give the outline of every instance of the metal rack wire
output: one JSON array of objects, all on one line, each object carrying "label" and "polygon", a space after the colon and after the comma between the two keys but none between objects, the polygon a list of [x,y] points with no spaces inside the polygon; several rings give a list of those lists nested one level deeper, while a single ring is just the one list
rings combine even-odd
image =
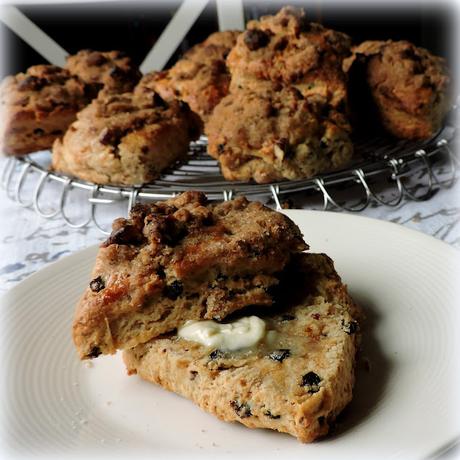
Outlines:
[{"label": "metal rack wire", "polygon": [[[459,162],[451,146],[456,136],[456,128],[449,122],[438,134],[429,140],[416,142],[396,141],[383,137],[355,138],[356,162],[346,170],[320,175],[310,179],[280,182],[269,184],[255,184],[226,181],[220,173],[218,163],[206,154],[207,139],[203,137],[191,144],[188,159],[168,170],[153,184],[131,187],[101,186],[49,171],[47,164],[36,160],[35,154],[19,158],[9,158],[6,162],[0,178],[0,186],[5,189],[9,197],[23,207],[31,207],[43,218],[52,218],[60,214],[70,227],[79,228],[94,223],[102,232],[107,233],[99,224],[96,218],[96,207],[126,200],[127,210],[137,201],[166,199],[188,190],[201,190],[212,200],[228,200],[237,195],[245,195],[251,197],[271,197],[279,210],[282,206],[281,201],[284,196],[301,193],[308,194],[321,194],[323,210],[334,208],[354,212],[362,211],[373,201],[386,206],[398,206],[404,197],[419,201],[428,199],[436,188],[449,187],[454,183]],[[80,222],[74,222],[67,216],[66,207],[67,198],[75,189],[88,192],[87,202],[89,206],[88,217]],[[334,190],[356,184],[361,189],[359,203],[351,205],[334,198]],[[41,201],[44,190],[52,184],[60,186],[58,206],[50,211],[44,210]],[[405,179],[418,171],[425,171],[424,193],[418,194],[406,185]],[[373,184],[382,179],[389,181],[394,189],[393,198],[389,200],[381,197],[374,189]],[[450,171],[440,180],[433,165],[441,162]],[[26,185],[34,189],[29,200],[24,199],[23,192]],[[32,176],[36,176],[34,184],[30,184]]]}]

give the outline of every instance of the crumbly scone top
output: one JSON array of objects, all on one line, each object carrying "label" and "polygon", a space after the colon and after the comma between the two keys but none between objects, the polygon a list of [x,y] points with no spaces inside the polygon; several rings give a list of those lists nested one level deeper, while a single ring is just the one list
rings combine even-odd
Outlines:
[{"label": "crumbly scone top", "polygon": [[184,58],[195,60],[199,60],[211,61],[217,59],[225,60],[232,47],[235,45],[237,38],[241,32],[239,31],[230,30],[228,31],[216,32],[210,35],[201,43],[194,46],[184,54]]},{"label": "crumbly scone top", "polygon": [[104,52],[87,49],[80,51],[74,55],[67,57],[66,68],[71,72],[79,76],[85,83],[96,86],[100,89],[104,88],[105,91],[122,93],[131,90],[139,80],[141,78],[141,74],[128,55],[121,51],[108,51]]},{"label": "crumbly scone top", "polygon": [[98,132],[97,142],[105,148],[112,148],[116,152],[118,146],[128,134],[135,132],[141,132],[146,126],[163,123],[176,118],[189,121],[191,137],[196,138],[201,127],[200,122],[187,105],[177,101],[166,102],[157,94],[152,92],[135,95],[131,93],[111,94],[102,91],[83,112],[79,112],[77,123],[88,122],[88,128],[94,132]]},{"label": "crumbly scone top", "polygon": [[145,75],[139,83],[135,91],[140,92],[150,89],[158,91],[164,98],[169,99],[177,98],[187,102],[194,111],[205,121],[216,105],[228,92],[230,77],[225,60],[230,50],[234,45],[240,32],[234,31],[226,31],[213,33],[203,42],[196,45],[186,52],[182,58],[170,69],[160,72],[152,72]]},{"label": "crumbly scone top", "polygon": [[5,77],[0,86],[0,101],[1,105],[10,109],[17,108],[24,108],[41,113],[51,112],[57,108],[66,108],[76,110],[84,106],[87,102],[84,83],[77,77],[71,74],[66,70],[54,65],[37,65],[29,68],[26,73],[20,73],[14,76]]},{"label": "crumbly scone top", "polygon": [[208,270],[214,270],[225,275],[253,273],[256,268],[273,273],[279,270],[292,252],[300,252],[308,247],[303,241],[300,231],[296,225],[282,214],[273,211],[257,202],[249,202],[243,197],[224,203],[213,205],[208,204],[205,195],[199,192],[186,192],[174,199],[147,205],[137,205],[132,209],[129,219],[119,219],[114,222],[112,233],[101,248],[107,248],[128,245],[131,249],[127,257],[144,253],[152,258],[159,257],[158,262],[162,264],[167,278],[184,280],[208,276]]},{"label": "crumbly scone top", "polygon": [[301,9],[284,7],[275,16],[264,16],[258,20],[250,21],[247,25],[247,30],[238,37],[236,45],[229,54],[227,61],[232,76],[231,89],[248,87],[264,80],[295,86],[305,94],[327,93],[323,96],[335,107],[346,110],[346,78],[342,70],[342,60],[350,54],[351,40],[346,34],[326,28],[319,24],[309,22]]}]

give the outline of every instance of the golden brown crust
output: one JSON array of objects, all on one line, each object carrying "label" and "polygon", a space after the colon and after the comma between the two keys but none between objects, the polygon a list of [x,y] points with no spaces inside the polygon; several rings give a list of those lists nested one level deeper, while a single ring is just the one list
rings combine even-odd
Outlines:
[{"label": "golden brown crust", "polygon": [[353,303],[335,270],[331,261],[325,254],[303,254],[297,256],[293,264],[296,270],[295,283],[289,291],[295,291],[297,299],[282,300],[280,309],[271,314],[262,316],[272,337],[258,344],[255,349],[229,352],[209,348],[171,335],[153,340],[123,353],[128,373],[137,373],[143,378],[191,399],[203,409],[226,421],[237,421],[251,428],[267,428],[291,434],[303,442],[310,442],[327,433],[330,425],[351,399],[354,380],[354,360],[359,341],[359,308]]},{"label": "golden brown crust", "polygon": [[0,87],[0,117],[1,121],[0,134],[1,151],[8,155],[20,155],[50,148],[56,138],[61,137],[69,125],[75,120],[77,112],[88,103],[88,98],[85,93],[85,85],[79,78],[71,75],[68,71],[52,65],[38,65],[29,68],[26,73],[20,73],[14,76],[5,77]]},{"label": "golden brown crust", "polygon": [[322,25],[308,22],[302,9],[284,7],[275,16],[266,16],[248,23],[246,31],[238,37],[237,43],[228,56],[227,63],[232,76],[231,91],[238,88],[250,88],[261,81],[267,81],[296,87],[305,97],[313,96],[320,97],[335,108],[345,112],[347,103],[346,77],[342,70],[342,61],[350,52],[351,40],[346,34],[324,28]]},{"label": "golden brown crust", "polygon": [[382,123],[386,130],[396,137],[414,139],[432,137],[441,126],[442,120],[449,108],[449,84],[450,80],[444,59],[433,55],[425,49],[416,47],[408,41],[367,41],[354,48],[353,55],[344,62],[344,69],[349,72],[354,66],[365,65],[367,82],[369,86]]},{"label": "golden brown crust", "polygon": [[185,104],[175,101],[167,103],[155,94],[143,97],[135,97],[131,92],[118,95],[102,92],[91,104],[79,113],[77,121],[72,124],[63,138],[56,141],[53,147],[52,169],[92,182],[103,184],[125,184],[129,185],[147,183],[158,177],[162,170],[179,160],[186,157],[190,141],[197,138],[201,129],[201,123]]},{"label": "golden brown crust", "polygon": [[109,51],[103,52],[86,49],[88,50],[81,50],[74,55],[68,56],[65,68],[82,79],[86,84],[91,96],[95,97],[101,89],[111,93],[122,93],[131,91],[142,76],[138,69],[124,52],[118,51]]},{"label": "golden brown crust", "polygon": [[190,49],[171,69],[161,72],[153,72],[144,76],[138,86],[136,92],[150,89],[156,91],[164,98],[168,100],[176,98],[187,102],[191,108],[195,112],[205,121],[219,101],[227,94],[230,81],[230,75],[226,66],[225,60],[230,50],[234,45],[240,32],[236,31],[226,31],[212,34],[203,42]]},{"label": "golden brown crust", "polygon": [[82,358],[93,357],[99,353],[113,353],[119,348],[132,347],[173,329],[187,319],[214,318],[221,319],[233,312],[248,305],[271,306],[272,300],[269,289],[278,283],[277,275],[288,263],[292,254],[307,248],[296,225],[286,217],[256,202],[249,202],[243,198],[215,205],[207,204],[205,196],[198,192],[188,192],[168,201],[132,208],[130,220],[120,219],[114,222],[113,231],[106,243],[101,246],[92,275],[93,281],[78,305],[73,327],[75,344]]},{"label": "golden brown crust", "polygon": [[345,117],[324,103],[321,97],[317,98],[311,95],[307,99],[295,88],[282,88],[264,86],[257,90],[235,90],[225,97],[215,109],[206,126],[209,144],[208,150],[211,156],[219,160],[223,174],[227,180],[254,180],[260,183],[264,183],[287,179],[291,180],[311,177],[319,173],[345,167],[350,161],[354,150],[349,137],[350,127]]}]

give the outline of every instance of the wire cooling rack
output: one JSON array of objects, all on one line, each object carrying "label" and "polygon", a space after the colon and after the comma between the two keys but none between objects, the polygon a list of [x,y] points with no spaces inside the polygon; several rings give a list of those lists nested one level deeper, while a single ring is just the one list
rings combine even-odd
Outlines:
[{"label": "wire cooling rack", "polygon": [[[126,211],[137,201],[163,200],[188,190],[201,190],[212,200],[228,200],[238,195],[245,195],[249,197],[271,197],[279,210],[284,198],[296,194],[317,195],[321,198],[323,210],[334,208],[354,212],[362,211],[373,201],[386,206],[397,206],[405,198],[420,201],[429,199],[437,188],[449,187],[454,183],[459,161],[453,151],[452,144],[456,137],[456,127],[452,121],[447,123],[439,133],[427,141],[398,141],[381,136],[360,137],[354,140],[357,161],[352,166],[342,171],[319,175],[311,179],[290,181],[267,184],[256,184],[226,181],[220,173],[217,161],[206,155],[207,139],[203,137],[191,144],[188,159],[168,170],[152,184],[132,187],[101,186],[49,171],[50,154],[34,154],[18,158],[10,157],[5,163],[0,179],[0,184],[10,198],[23,207],[32,207],[41,217],[52,218],[60,214],[71,227],[78,228],[93,223],[103,232],[108,233],[96,220],[96,208],[116,202],[126,202]],[[88,217],[77,223],[69,218],[66,207],[70,195],[78,191],[87,192]],[[56,205],[52,210],[45,209],[43,195],[53,185]],[[383,181],[393,190],[391,199],[385,198],[377,192],[376,184]],[[334,197],[337,191],[352,187],[355,191],[352,198],[344,201]],[[408,185],[407,179],[416,176],[423,178],[424,184]],[[437,174],[435,165],[442,165],[443,176]],[[25,200],[25,189],[32,190]],[[449,120],[456,120],[453,115]]]}]

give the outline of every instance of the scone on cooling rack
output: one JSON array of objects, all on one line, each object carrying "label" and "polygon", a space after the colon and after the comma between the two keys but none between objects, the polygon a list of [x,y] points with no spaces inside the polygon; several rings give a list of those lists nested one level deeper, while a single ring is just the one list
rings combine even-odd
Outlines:
[{"label": "scone on cooling rack", "polygon": [[85,83],[77,77],[71,75],[68,71],[52,65],[37,65],[30,68],[24,73],[6,77],[0,85],[0,146],[1,152],[7,155],[20,155],[50,148],[55,139],[63,135],[69,125],[75,120],[77,112],[89,102],[85,89]]},{"label": "scone on cooling rack", "polygon": [[[350,73],[350,80],[356,77],[361,94],[364,94],[362,76],[356,68],[363,67],[364,78],[369,86],[372,99],[382,124],[387,131],[398,138],[417,139],[429,138],[440,129],[443,119],[449,109],[449,84],[450,80],[444,58],[435,56],[425,49],[417,47],[406,41],[389,41],[367,41],[354,48],[353,55],[344,61],[344,69]],[[362,105],[362,101],[357,100],[358,104]]]},{"label": "scone on cooling rack", "polygon": [[312,96],[320,97],[335,109],[346,110],[347,100],[347,86],[346,77],[342,69],[342,60],[350,54],[351,41],[347,35],[308,21],[303,10],[291,7],[284,7],[275,16],[263,16],[258,20],[248,21],[247,30],[238,37],[236,45],[228,55],[227,62],[231,75],[231,91],[238,89],[251,89],[253,85],[260,87],[264,84],[277,83],[297,88],[306,97]]},{"label": "scone on cooling rack", "polygon": [[332,261],[325,254],[299,254],[293,258],[289,284],[281,291],[280,305],[274,310],[266,310],[258,317],[253,316],[241,319],[232,326],[251,331],[239,335],[239,341],[243,334],[247,347],[231,351],[231,339],[219,341],[213,333],[214,343],[201,340],[195,332],[203,323],[183,324],[178,333],[171,333],[124,351],[123,357],[129,374],[134,374],[190,399],[203,409],[226,421],[237,421],[250,428],[267,428],[295,436],[302,442],[310,442],[328,433],[330,425],[351,399],[354,380],[355,357],[359,341],[359,321],[361,314],[358,306],[352,300],[334,269]]},{"label": "scone on cooling rack", "polygon": [[101,92],[97,99],[79,113],[76,121],[71,125],[63,138],[56,140],[53,146],[52,157],[52,169],[81,179],[100,184],[129,185],[148,183],[157,178],[163,170],[180,160],[186,158],[190,141],[197,138],[201,130],[201,122],[185,103],[178,101],[167,102],[154,93],[137,97],[131,93],[113,94]]},{"label": "scone on cooling rack", "polygon": [[230,93],[217,105],[205,126],[209,141],[209,153],[219,161],[223,175],[227,180],[255,181],[259,183],[267,183],[282,180],[306,179],[321,173],[342,168],[349,164],[353,154],[353,147],[349,137],[351,128],[347,118],[347,85],[346,76],[342,69],[342,60],[350,53],[350,39],[346,35],[307,21],[303,10],[286,6],[273,16],[265,16],[257,21],[250,21],[245,32],[239,35],[237,42],[228,55],[227,63],[231,76]]},{"label": "scone on cooling rack", "polygon": [[270,307],[273,302],[271,290],[278,282],[279,274],[291,259],[291,255],[307,248],[298,227],[287,217],[256,202],[248,202],[244,197],[218,204],[208,204],[205,195],[199,192],[186,192],[168,201],[136,206],[131,210],[129,219],[119,219],[114,222],[112,234],[101,246],[92,275],[92,279],[77,307],[73,325],[73,338],[80,357],[86,359],[132,347],[175,329],[186,320],[213,319],[221,320],[231,313],[249,305]]},{"label": "scone on cooling rack", "polygon": [[88,92],[92,98],[97,96],[98,92],[102,89],[111,93],[122,93],[131,91],[141,78],[141,74],[136,65],[132,62],[131,58],[121,51],[107,51],[103,52],[86,49],[67,57],[65,67],[71,73],[81,78],[86,84]]},{"label": "scone on cooling rack", "polygon": [[263,87],[259,90],[249,90],[239,89],[233,91],[221,101],[214,111],[206,126],[209,144],[208,149],[210,155],[218,159],[224,177],[229,180],[255,181],[259,183],[266,183],[287,179],[291,180],[311,177],[322,172],[340,169],[349,164],[353,154],[353,148],[350,138],[350,126],[345,116],[334,110],[320,97],[311,96],[305,97],[294,87]]},{"label": "scone on cooling rack", "polygon": [[187,102],[193,111],[201,117],[203,121],[207,120],[210,114],[219,101],[227,94],[230,81],[230,75],[226,66],[225,60],[230,50],[236,44],[236,39],[240,32],[236,31],[225,31],[211,34],[205,41],[192,47],[172,68],[161,72],[153,72],[145,75],[140,82],[136,91],[152,89],[158,92],[163,98],[168,100],[176,98]]}]

